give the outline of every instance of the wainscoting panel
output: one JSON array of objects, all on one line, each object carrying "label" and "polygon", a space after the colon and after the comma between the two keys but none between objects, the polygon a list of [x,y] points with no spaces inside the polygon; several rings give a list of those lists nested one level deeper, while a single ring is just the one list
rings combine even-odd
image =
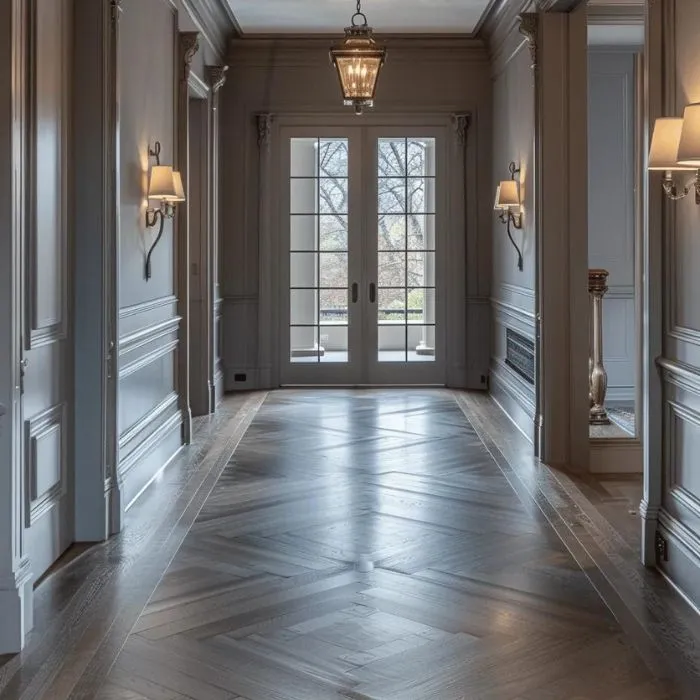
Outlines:
[{"label": "wainscoting panel", "polygon": [[180,319],[176,314],[177,302],[175,296],[167,296],[122,309],[120,313],[119,370],[119,478],[122,485],[124,502],[128,507],[180,448],[182,440],[181,432],[182,416],[179,408],[175,374]]},{"label": "wainscoting panel", "polygon": [[659,556],[659,565],[696,605],[700,606],[700,513],[700,472],[698,468],[698,456],[700,452],[700,374],[697,370],[664,360],[663,367],[666,388],[663,431],[665,436],[663,474],[664,484],[660,522],[660,529],[667,542],[666,556]]},{"label": "wainscoting panel", "polygon": [[611,288],[603,303],[603,334],[604,362],[608,377],[607,401],[623,401],[633,403],[635,398],[636,349],[635,309],[634,288],[626,288],[619,289]]},{"label": "wainscoting panel", "polygon": [[490,367],[490,390],[493,397],[530,441],[534,441],[536,413],[535,380],[535,299],[533,290],[509,283],[501,283],[498,290],[499,296],[491,300],[493,316],[493,343]]}]

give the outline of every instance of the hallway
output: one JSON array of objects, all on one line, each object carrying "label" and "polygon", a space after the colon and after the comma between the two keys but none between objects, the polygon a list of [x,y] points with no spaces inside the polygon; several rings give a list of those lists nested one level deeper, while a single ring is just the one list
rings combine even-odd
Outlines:
[{"label": "hallway", "polygon": [[655,678],[534,502],[522,502],[449,391],[302,391],[273,392],[263,404],[132,631],[98,697],[102,700],[182,699],[207,700],[291,698],[302,700],[339,697],[408,700],[607,698],[647,700],[676,697],[668,684]]}]

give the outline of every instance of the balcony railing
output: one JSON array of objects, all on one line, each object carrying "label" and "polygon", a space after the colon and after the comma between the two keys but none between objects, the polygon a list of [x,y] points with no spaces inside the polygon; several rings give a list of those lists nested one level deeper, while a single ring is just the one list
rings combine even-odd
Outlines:
[{"label": "balcony railing", "polygon": [[[378,319],[381,321],[394,321],[401,324],[405,319],[410,322],[420,322],[424,321],[424,313],[423,309],[408,309],[407,314],[405,309],[387,308],[378,308]],[[320,325],[336,323],[347,323],[348,317],[348,313],[347,309],[326,309],[320,309]]]}]

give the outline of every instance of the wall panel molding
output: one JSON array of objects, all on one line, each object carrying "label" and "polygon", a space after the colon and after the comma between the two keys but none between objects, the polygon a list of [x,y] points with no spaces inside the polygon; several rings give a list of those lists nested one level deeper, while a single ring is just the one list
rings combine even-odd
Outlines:
[{"label": "wall panel molding", "polygon": [[132,316],[149,312],[154,310],[173,305],[177,303],[177,298],[174,294],[146,301],[131,306],[123,307],[119,310],[119,316],[120,320]]},{"label": "wall panel molding", "polygon": [[[181,318],[176,316],[166,320],[140,329],[127,335],[120,337],[119,342],[119,355],[122,356],[164,338],[169,337],[177,333],[180,325]],[[175,340],[176,346],[179,341]]]},{"label": "wall panel molding", "polygon": [[[64,402],[53,406],[25,421],[25,477],[27,486],[25,500],[26,527],[30,527],[57,504],[67,494],[68,488],[67,457],[67,424],[66,415],[67,407]],[[53,474],[41,474],[39,470],[49,464],[53,456]]]},{"label": "wall panel molding", "polygon": [[120,459],[119,466],[119,475],[120,481],[124,481],[130,472],[171,433],[181,425],[182,419],[181,414],[179,410],[174,413],[145,439],[140,443],[138,447],[128,454],[124,459]]},{"label": "wall panel molding", "polygon": [[144,415],[121,433],[119,440],[119,445],[120,451],[125,450],[129,443],[133,441],[141,434],[152,428],[153,425],[159,423],[167,414],[174,415],[177,411],[178,396],[176,392],[171,392],[164,400],[160,402],[150,411]]}]

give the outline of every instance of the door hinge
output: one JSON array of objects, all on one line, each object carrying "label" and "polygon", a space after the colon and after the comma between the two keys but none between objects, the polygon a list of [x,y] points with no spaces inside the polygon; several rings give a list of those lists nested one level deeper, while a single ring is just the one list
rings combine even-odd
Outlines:
[{"label": "door hinge", "polygon": [[107,379],[113,379],[114,354],[114,350],[115,344],[112,340],[109,344],[109,349],[106,357],[107,369]]},{"label": "door hinge", "polygon": [[27,358],[23,358],[19,363],[20,375],[19,374],[20,382],[20,395],[24,395],[25,391],[25,380],[26,370],[29,363]]},{"label": "door hinge", "polygon": [[668,549],[667,540],[663,537],[659,531],[656,531],[655,538],[655,542],[657,557],[658,560],[664,561],[668,561]]}]

